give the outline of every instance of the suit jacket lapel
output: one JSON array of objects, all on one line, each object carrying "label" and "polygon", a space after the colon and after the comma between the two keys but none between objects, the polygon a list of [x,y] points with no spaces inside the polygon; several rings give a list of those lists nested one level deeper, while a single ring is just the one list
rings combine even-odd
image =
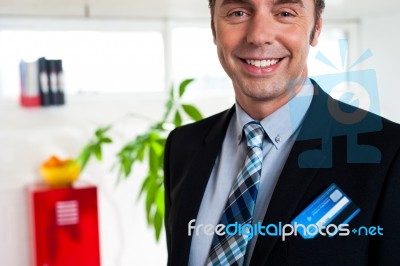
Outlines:
[{"label": "suit jacket lapel", "polygon": [[[328,95],[320,89],[318,85],[314,83],[315,90],[315,94],[301,129],[276,186],[274,191],[266,214],[263,221],[263,225],[283,223],[281,224],[289,224],[296,214],[296,207],[306,192],[309,185],[317,174],[319,168],[326,164],[329,158],[329,146],[326,157],[324,152],[320,152],[320,156],[302,156],[305,152],[326,147],[326,142],[329,138],[325,137],[329,135],[331,120],[326,118],[321,120],[321,113],[327,111],[327,107]],[[259,236],[251,259],[251,265],[265,265],[274,246],[279,237],[277,236]],[[314,130],[319,130],[319,134],[325,136],[316,140],[312,137],[306,138],[313,135],[308,133]],[[318,125],[319,129],[315,129],[315,125]]]},{"label": "suit jacket lapel", "polygon": [[205,138],[204,145],[199,148],[191,163],[188,173],[185,178],[183,188],[180,197],[177,201],[177,213],[181,216],[176,219],[175,229],[176,228],[182,229],[177,232],[180,236],[173,236],[176,240],[174,249],[179,250],[180,256],[176,261],[182,262],[175,265],[187,265],[189,257],[191,242],[192,238],[188,236],[188,222],[191,220],[196,218],[199,210],[202,199],[204,193],[211,173],[217,157],[219,155],[224,138],[231,118],[236,108],[232,107],[231,109],[225,112],[215,125],[211,129],[209,133]]}]

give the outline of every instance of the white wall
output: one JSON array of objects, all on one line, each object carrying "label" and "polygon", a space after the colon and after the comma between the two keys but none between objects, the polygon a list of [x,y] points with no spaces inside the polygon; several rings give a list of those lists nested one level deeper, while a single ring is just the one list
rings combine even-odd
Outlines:
[{"label": "white wall", "polygon": [[[137,202],[137,195],[147,167],[140,167],[134,170],[134,175],[115,187],[116,173],[109,170],[115,161],[114,156],[123,143],[141,133],[149,126],[150,122],[127,117],[126,114],[137,114],[148,117],[153,120],[160,119],[163,113],[165,94],[132,94],[130,95],[81,95],[67,98],[67,105],[60,108],[52,108],[26,109],[19,107],[17,102],[0,102],[0,248],[0,265],[21,266],[29,265],[29,247],[30,237],[28,233],[26,186],[41,180],[37,169],[41,163],[53,154],[63,157],[76,157],[83,145],[87,143],[96,127],[116,123],[111,133],[115,140],[114,144],[105,148],[103,164],[92,160],[81,176],[82,180],[98,186],[100,220],[101,256],[103,266],[160,265],[165,265],[167,257],[164,235],[157,245],[154,239],[154,232],[147,227],[143,201]],[[189,95],[186,100],[195,103],[208,116],[231,106],[232,98],[227,96],[196,97],[196,101]]]},{"label": "white wall", "polygon": [[162,106],[158,104],[162,97],[157,97],[157,101],[149,99],[139,102],[131,97],[122,103],[93,96],[91,100],[83,98],[69,98],[66,107],[43,109],[22,109],[14,103],[4,103],[0,108],[0,148],[0,205],[3,212],[0,227],[1,242],[0,253],[0,260],[7,263],[3,265],[23,266],[28,265],[29,258],[28,254],[29,243],[26,196],[24,188],[28,185],[39,181],[38,167],[47,158],[53,154],[63,157],[72,157],[77,156],[80,150],[89,139],[95,127],[99,125],[106,125],[112,122],[121,120],[112,133],[116,140],[116,144],[105,149],[104,163],[90,162],[88,169],[82,173],[81,179],[98,186],[102,265],[139,265],[147,262],[151,265],[158,265],[166,259],[165,244],[155,245],[153,234],[145,224],[143,203],[136,203],[137,192],[140,185],[141,173],[145,169],[138,169],[140,173],[115,188],[116,175],[110,170],[117,148],[121,146],[122,141],[126,140],[145,129],[147,122],[130,119],[120,120],[125,114],[132,112],[142,113],[144,107],[151,108],[154,112],[145,114],[153,118],[158,118],[159,111]]},{"label": "white wall", "polygon": [[370,68],[375,69],[377,73],[378,85],[380,99],[381,115],[399,123],[400,123],[400,109],[399,105],[400,93],[399,78],[398,65],[400,61],[400,36],[398,33],[398,25],[400,25],[400,16],[396,15],[383,16],[385,17],[369,17],[361,20],[361,30],[362,50],[371,49],[374,56],[365,63]]}]

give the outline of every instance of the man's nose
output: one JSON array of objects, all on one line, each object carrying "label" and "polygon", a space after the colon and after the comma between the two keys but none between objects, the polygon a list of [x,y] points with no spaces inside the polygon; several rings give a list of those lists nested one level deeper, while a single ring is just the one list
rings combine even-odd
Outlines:
[{"label": "man's nose", "polygon": [[251,19],[251,21],[248,25],[247,34],[247,42],[256,46],[262,46],[268,44],[272,44],[274,41],[276,36],[277,26],[276,21],[271,13],[267,12],[268,13],[258,13],[254,15]]}]

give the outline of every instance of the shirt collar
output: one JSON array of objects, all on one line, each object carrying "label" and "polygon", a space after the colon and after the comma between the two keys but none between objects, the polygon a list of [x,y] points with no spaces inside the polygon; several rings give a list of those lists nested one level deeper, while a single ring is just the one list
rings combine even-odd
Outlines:
[{"label": "shirt collar", "polygon": [[[278,149],[297,131],[301,124],[311,103],[314,92],[313,86],[310,80],[308,78],[300,92],[287,103],[271,114],[260,121],[269,139],[276,149]],[[236,101],[235,105],[236,109],[236,135],[238,140],[238,144],[240,144],[243,138],[242,134],[243,126],[249,122],[254,121],[241,107]]]}]

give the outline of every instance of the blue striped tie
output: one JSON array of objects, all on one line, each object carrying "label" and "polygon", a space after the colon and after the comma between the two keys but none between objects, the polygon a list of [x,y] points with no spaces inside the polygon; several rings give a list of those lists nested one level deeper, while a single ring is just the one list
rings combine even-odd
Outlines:
[{"label": "blue striped tie", "polygon": [[[243,129],[245,135],[247,140],[247,155],[243,167],[240,171],[230,193],[224,212],[219,223],[225,225],[237,223],[242,226],[246,224],[251,225],[259,186],[262,164],[262,147],[264,134],[264,130],[259,122],[253,121],[246,124]],[[227,234],[220,236],[216,234],[214,236],[208,259],[206,265],[243,265],[247,244],[246,236],[242,234],[230,236]]]}]

